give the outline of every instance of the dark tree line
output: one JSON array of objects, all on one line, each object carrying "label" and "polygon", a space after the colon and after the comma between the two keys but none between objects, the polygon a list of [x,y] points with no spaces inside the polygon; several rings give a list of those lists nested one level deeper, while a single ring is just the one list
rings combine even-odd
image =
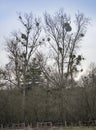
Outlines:
[{"label": "dark tree line", "polygon": [[[74,123],[78,123],[80,120],[83,124],[84,121],[92,121],[96,120],[96,86],[94,87],[90,87],[91,85],[88,87],[80,87],[70,88],[65,90],[64,88],[62,91],[63,95],[62,98],[62,103],[63,109],[61,109],[61,91],[57,90],[59,89],[55,89],[49,88],[47,89],[43,87],[36,87],[27,93],[26,100],[25,112],[26,116],[25,121],[27,123],[31,123],[36,124],[36,122],[52,121],[54,123],[63,122],[61,123],[65,123],[66,120],[69,123],[73,122]],[[1,90],[0,93],[0,122],[1,124],[20,123],[24,122],[24,120],[22,108],[22,92],[16,89],[12,89],[14,90]],[[62,112],[62,116],[61,114]]]},{"label": "dark tree line", "polygon": [[[34,18],[32,13],[23,16],[19,15],[19,20],[24,30],[17,32],[19,31],[13,33],[12,37],[7,40],[7,46],[9,61],[10,62],[0,69],[0,88],[1,86],[0,95],[0,123],[6,124],[11,123],[25,122],[26,123],[30,122],[35,123],[39,121],[43,121],[62,122],[68,121],[69,122],[75,122],[89,120],[95,120],[96,118],[95,109],[96,111],[95,94],[96,84],[95,80],[96,76],[96,67],[94,66],[92,67],[90,72],[84,77],[84,75],[80,81],[75,81],[75,76],[84,70],[81,67],[81,63],[84,59],[82,55],[78,53],[78,49],[83,38],[86,32],[89,19],[82,14],[78,12],[75,16],[75,21],[73,26],[72,19],[62,10],[61,10],[52,15],[45,13],[44,17],[44,21],[43,25],[40,18]],[[45,54],[47,49],[49,49],[50,54]],[[44,50],[41,53],[40,50]]]}]

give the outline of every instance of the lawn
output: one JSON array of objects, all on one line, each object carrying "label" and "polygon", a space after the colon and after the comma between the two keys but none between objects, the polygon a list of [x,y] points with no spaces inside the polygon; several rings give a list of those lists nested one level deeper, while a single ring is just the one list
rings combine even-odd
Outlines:
[{"label": "lawn", "polygon": [[[36,129],[39,130],[96,130],[96,127],[90,127],[92,126],[88,127],[80,126],[82,127],[55,127],[48,129],[49,128],[45,129],[47,128],[43,129]],[[34,129],[33,128],[33,130],[34,130]]]},{"label": "lawn", "polygon": [[92,126],[88,127],[82,127],[84,126],[80,127],[67,127],[57,128],[55,127],[54,129],[54,127],[50,129],[43,129],[39,128],[41,129],[37,128],[39,129],[34,128],[36,129],[32,128],[34,129],[31,128],[27,129],[29,128],[21,129],[4,129],[6,128],[0,129],[1,130],[96,130],[96,127],[90,127]]},{"label": "lawn", "polygon": [[96,130],[96,127],[67,127],[65,128],[61,128],[57,130]]}]

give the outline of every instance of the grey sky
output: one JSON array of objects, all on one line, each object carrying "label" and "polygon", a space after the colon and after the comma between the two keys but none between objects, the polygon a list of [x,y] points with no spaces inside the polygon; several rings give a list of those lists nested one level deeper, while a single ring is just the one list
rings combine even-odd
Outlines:
[{"label": "grey sky", "polygon": [[49,11],[47,12],[52,13],[61,8],[64,8],[65,12],[73,16],[78,10],[84,13],[86,17],[90,17],[91,19],[91,23],[88,28],[88,30],[86,36],[82,42],[81,44],[81,48],[80,50],[81,52],[84,56],[86,60],[84,62],[82,66],[86,69],[91,62],[95,62],[96,64],[96,57],[95,59],[96,53],[96,45],[95,41],[96,33],[96,13],[95,15],[96,9],[96,0],[47,0],[49,1],[45,0],[0,0],[0,65],[4,65],[7,61],[5,50],[4,51],[5,46],[4,37],[9,37],[10,33],[15,30],[19,28],[18,16],[17,13],[20,12],[22,13],[27,12],[27,13],[32,11],[33,13],[34,14],[38,16],[38,15],[42,15],[45,11]]}]

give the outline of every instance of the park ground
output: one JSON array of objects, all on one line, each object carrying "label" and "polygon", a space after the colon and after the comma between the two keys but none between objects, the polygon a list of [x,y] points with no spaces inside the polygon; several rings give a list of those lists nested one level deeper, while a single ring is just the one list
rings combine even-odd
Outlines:
[{"label": "park ground", "polygon": [[[90,127],[84,127],[84,126],[81,126],[81,127],[62,127],[62,128],[52,128],[50,130],[96,130],[96,126],[93,126],[91,127],[91,126]],[[47,129],[37,129],[37,130],[47,130]],[[48,130],[49,130],[49,129]]]},{"label": "park ground", "polygon": [[62,128],[58,130],[96,130],[96,127],[65,127],[67,128]]},{"label": "park ground", "polygon": [[91,127],[92,126],[88,127],[80,126],[82,127],[68,127],[56,128],[44,129],[46,128],[42,129],[44,128],[40,129],[42,128],[38,129],[40,128],[37,129],[35,128],[36,129],[32,128],[27,129],[29,128],[21,129],[0,129],[1,130],[96,130],[96,126],[94,127],[95,126]]}]

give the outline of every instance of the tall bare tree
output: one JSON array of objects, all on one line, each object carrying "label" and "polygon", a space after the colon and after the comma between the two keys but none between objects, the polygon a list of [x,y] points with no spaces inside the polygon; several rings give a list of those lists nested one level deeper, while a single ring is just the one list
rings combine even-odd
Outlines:
[{"label": "tall bare tree", "polygon": [[[58,80],[58,82],[57,86],[64,87],[66,87],[66,85],[64,85],[64,82],[65,80],[70,78],[73,82],[74,77],[74,73],[79,72],[78,67],[83,59],[84,59],[82,55],[77,55],[77,51],[80,44],[80,42],[85,35],[86,31],[86,28],[89,21],[89,19],[85,17],[82,13],[77,13],[75,16],[75,23],[73,26],[71,18],[62,10],[61,10],[52,15],[45,13],[44,18],[45,16],[45,32],[47,36],[47,42],[50,44],[52,51],[53,56],[51,57],[55,60],[53,62],[55,65],[55,78],[54,76],[55,84]],[[56,79],[56,74],[58,75]],[[82,71],[82,69],[79,70]]]},{"label": "tall bare tree", "polygon": [[27,75],[30,73],[30,69],[29,65],[32,59],[32,57],[39,46],[40,44],[41,46],[40,38],[41,30],[41,26],[40,19],[38,18],[33,18],[32,13],[28,14],[30,15],[26,14],[25,14],[23,18],[20,14],[19,17],[19,21],[21,22],[22,26],[22,31],[18,33],[16,32],[14,33],[12,38],[9,40],[7,45],[9,53],[9,57],[12,63],[13,63],[14,69],[14,73],[15,77],[14,78],[16,82],[17,80],[17,86],[22,89],[23,95],[23,101],[22,108],[23,106],[23,111],[24,121],[25,119],[25,100],[26,92],[26,88],[28,85],[27,79]]}]

